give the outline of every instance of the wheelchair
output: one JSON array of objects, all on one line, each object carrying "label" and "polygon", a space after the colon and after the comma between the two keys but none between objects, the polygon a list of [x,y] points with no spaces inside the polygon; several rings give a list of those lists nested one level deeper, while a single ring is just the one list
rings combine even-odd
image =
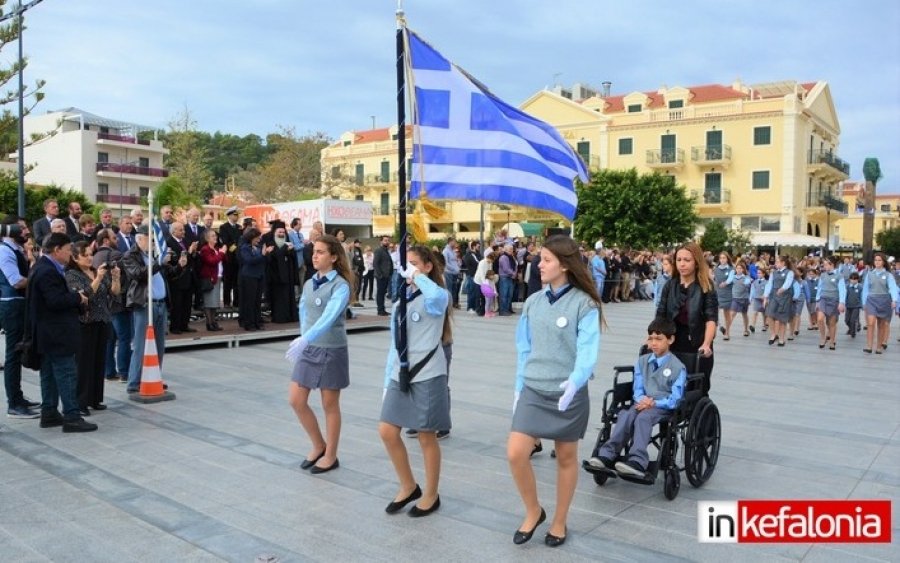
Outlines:
[{"label": "wheelchair", "polygon": [[[668,418],[659,422],[650,442],[658,452],[656,460],[651,460],[643,477],[621,474],[605,467],[593,465],[587,460],[582,461],[582,468],[592,474],[596,484],[602,487],[611,477],[645,485],[654,485],[661,469],[664,476],[663,493],[668,500],[676,499],[680,488],[682,470],[692,486],[699,488],[712,477],[718,459],[721,437],[721,428],[719,412],[715,404],[702,390],[705,375],[698,370],[699,354],[674,353],[685,366],[688,372],[684,396]],[[602,445],[609,440],[620,411],[631,408],[633,401],[633,383],[634,365],[614,366],[613,387],[604,394],[601,428],[591,455],[596,457]],[[625,456],[620,456],[614,461],[626,459],[630,443],[625,447]],[[678,465],[679,448],[682,452],[683,465]],[[632,374],[630,379],[620,380],[622,374]]]}]

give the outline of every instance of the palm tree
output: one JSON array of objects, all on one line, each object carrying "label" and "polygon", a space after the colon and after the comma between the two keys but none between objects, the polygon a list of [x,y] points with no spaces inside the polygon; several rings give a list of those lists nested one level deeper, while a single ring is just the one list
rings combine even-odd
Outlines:
[{"label": "palm tree", "polygon": [[866,189],[864,199],[865,205],[863,221],[863,255],[866,260],[870,262],[873,249],[874,216],[875,202],[876,184],[882,177],[879,162],[877,158],[868,158],[864,160],[863,171],[866,182]]}]

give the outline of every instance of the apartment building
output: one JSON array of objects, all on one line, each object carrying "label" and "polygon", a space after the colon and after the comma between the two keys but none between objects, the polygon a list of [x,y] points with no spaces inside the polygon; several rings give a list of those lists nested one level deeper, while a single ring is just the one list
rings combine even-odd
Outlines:
[{"label": "apartment building", "polygon": [[[138,206],[151,188],[158,184],[168,176],[168,171],[163,168],[163,158],[168,152],[156,136],[156,128],[103,117],[75,108],[68,108],[39,115],[27,115],[24,122],[25,137],[30,138],[32,134],[46,135],[42,139],[25,147],[24,154],[25,164],[33,168],[26,173],[26,182],[45,185],[52,184],[83,192],[89,200],[109,207],[115,214],[126,213]],[[137,137],[143,132],[154,132],[152,140]]]},{"label": "apartment building", "polygon": [[[844,182],[842,186],[842,199],[848,208],[848,214],[837,222],[836,228],[836,235],[839,239],[839,246],[846,248],[862,247],[863,219],[866,211],[864,203],[865,182]],[[874,215],[873,236],[882,231],[900,227],[900,193],[878,195],[876,192],[874,208],[867,210]],[[873,244],[877,246],[873,239]]]}]

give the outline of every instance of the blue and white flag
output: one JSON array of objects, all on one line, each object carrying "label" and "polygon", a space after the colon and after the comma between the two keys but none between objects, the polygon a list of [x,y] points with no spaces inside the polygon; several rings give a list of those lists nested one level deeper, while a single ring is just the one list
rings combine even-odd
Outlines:
[{"label": "blue and white flag", "polygon": [[155,237],[158,251],[158,262],[161,266],[163,264],[163,260],[167,252],[167,247],[166,238],[164,233],[156,218],[152,219],[153,236]]},{"label": "blue and white flag", "polygon": [[411,198],[417,198],[424,193],[430,198],[495,202],[538,208],[558,213],[572,220],[578,204],[572,181],[576,176],[586,183],[589,178],[584,163],[554,128],[495,97],[485,86],[451,63],[414,33],[408,30],[408,54],[412,85],[415,89],[413,158],[410,182]]}]

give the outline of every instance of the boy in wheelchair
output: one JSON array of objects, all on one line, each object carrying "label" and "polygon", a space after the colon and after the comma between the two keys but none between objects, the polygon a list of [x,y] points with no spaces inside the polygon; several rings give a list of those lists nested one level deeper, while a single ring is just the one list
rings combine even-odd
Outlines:
[{"label": "boy in wheelchair", "polygon": [[[587,462],[597,469],[613,470],[622,475],[643,477],[647,471],[649,460],[647,449],[650,442],[653,427],[662,420],[669,417],[684,394],[688,372],[683,363],[668,350],[674,341],[675,329],[674,323],[664,318],[655,318],[648,327],[647,346],[651,352],[639,357],[634,368],[632,406],[627,410],[620,411],[610,439],[601,446],[596,455]],[[627,459],[617,462],[620,453],[630,439],[632,440]]]}]

